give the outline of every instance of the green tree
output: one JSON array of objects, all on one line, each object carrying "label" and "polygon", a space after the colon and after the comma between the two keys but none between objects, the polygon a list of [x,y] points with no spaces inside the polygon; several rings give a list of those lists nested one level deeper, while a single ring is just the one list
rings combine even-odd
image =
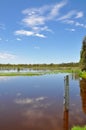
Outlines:
[{"label": "green tree", "polygon": [[82,48],[80,54],[80,67],[82,71],[86,71],[86,36],[85,36],[82,42]]}]

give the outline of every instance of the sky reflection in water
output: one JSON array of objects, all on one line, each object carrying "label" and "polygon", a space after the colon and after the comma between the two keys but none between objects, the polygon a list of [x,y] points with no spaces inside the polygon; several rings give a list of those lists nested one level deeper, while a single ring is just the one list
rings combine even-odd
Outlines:
[{"label": "sky reflection in water", "polygon": [[65,130],[64,124],[66,123],[66,130],[74,125],[85,125],[86,123],[86,91],[85,87],[86,85],[86,81],[80,79],[75,75],[70,75],[69,90],[69,110],[67,113],[64,109],[64,103],[63,105],[64,96],[64,76],[67,74],[52,74],[54,75],[50,75],[27,77],[21,77],[23,76],[17,77],[0,77],[0,130],[50,130]]}]

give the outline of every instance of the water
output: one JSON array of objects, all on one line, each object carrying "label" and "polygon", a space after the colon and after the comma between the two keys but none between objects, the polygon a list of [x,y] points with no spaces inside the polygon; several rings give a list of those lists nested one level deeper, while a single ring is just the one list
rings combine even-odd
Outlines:
[{"label": "water", "polygon": [[75,125],[79,125],[81,126],[86,125],[86,81],[78,78],[76,75],[73,75],[69,74],[69,109],[67,112],[65,109],[65,105],[63,104],[64,98],[64,79],[65,73],[58,73],[60,74],[55,74],[40,76],[36,76],[26,77],[28,76],[22,77],[24,76],[16,77],[0,77],[0,130],[68,130],[74,126]]}]

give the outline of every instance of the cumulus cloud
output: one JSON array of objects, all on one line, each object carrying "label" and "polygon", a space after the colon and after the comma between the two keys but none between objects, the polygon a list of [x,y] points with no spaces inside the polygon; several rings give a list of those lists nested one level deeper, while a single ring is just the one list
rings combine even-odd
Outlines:
[{"label": "cumulus cloud", "polygon": [[16,56],[12,54],[6,53],[0,53],[0,59],[15,59]]}]

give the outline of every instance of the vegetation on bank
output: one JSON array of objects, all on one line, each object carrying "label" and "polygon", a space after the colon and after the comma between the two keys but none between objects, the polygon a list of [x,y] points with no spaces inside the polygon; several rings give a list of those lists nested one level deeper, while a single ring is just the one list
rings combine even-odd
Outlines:
[{"label": "vegetation on bank", "polygon": [[[26,68],[24,72],[24,68],[22,72],[22,69],[20,70],[14,70],[12,68],[10,72],[10,69],[8,70],[5,69],[5,71],[2,69],[0,72],[0,76],[31,76],[38,75],[51,74],[64,73],[78,73],[79,72],[79,68],[77,67],[71,67],[73,68],[69,67],[58,67],[57,69],[53,67],[54,68],[40,69],[41,68],[33,69],[32,67],[30,71],[28,71],[29,67],[27,70]],[[32,71],[35,70],[37,71]]]},{"label": "vegetation on bank", "polygon": [[0,64],[0,70],[15,70],[19,71],[24,69],[28,69],[39,70],[58,70],[62,69],[60,70],[65,69],[69,69],[79,67],[79,63],[75,63],[71,62],[72,63],[68,63],[56,64],[50,63],[52,64]]},{"label": "vegetation on bank", "polygon": [[0,76],[39,76],[44,74],[42,73],[38,73],[28,72],[24,73],[26,72],[21,73],[23,72],[8,72],[4,73],[0,73]]},{"label": "vegetation on bank", "polygon": [[[63,73],[67,73],[78,72],[79,70],[79,63],[69,63],[55,64],[51,63],[53,64],[15,64],[17,65],[13,64],[0,64],[0,76],[30,76],[39,75],[50,74]],[[30,70],[37,70],[32,72],[33,71]]]},{"label": "vegetation on bank", "polygon": [[80,72],[79,75],[80,77],[86,79],[86,72]]},{"label": "vegetation on bank", "polygon": [[82,127],[77,126],[75,127],[74,127],[70,130],[86,130],[86,126]]},{"label": "vegetation on bank", "polygon": [[85,36],[82,42],[82,46],[80,54],[80,67],[82,71],[86,71],[86,36]]},{"label": "vegetation on bank", "polygon": [[[50,64],[45,65],[41,64],[42,65],[35,65],[37,64],[33,65],[32,65],[28,66],[30,65],[22,65],[24,64],[20,65],[4,64],[5,65],[0,64],[0,76],[35,76],[49,74],[65,73],[76,73],[81,77],[86,79],[86,73],[85,71],[81,72],[83,71],[80,71],[79,65],[78,67],[78,63],[72,63],[74,64],[70,63],[65,64],[64,65],[62,64],[58,65],[54,64],[50,65]],[[32,70],[37,70],[35,71],[31,71]],[[32,67],[30,69],[30,66]],[[5,71],[6,69],[6,73]],[[28,71],[29,69],[30,71]],[[74,66],[71,66],[72,65]]]}]

